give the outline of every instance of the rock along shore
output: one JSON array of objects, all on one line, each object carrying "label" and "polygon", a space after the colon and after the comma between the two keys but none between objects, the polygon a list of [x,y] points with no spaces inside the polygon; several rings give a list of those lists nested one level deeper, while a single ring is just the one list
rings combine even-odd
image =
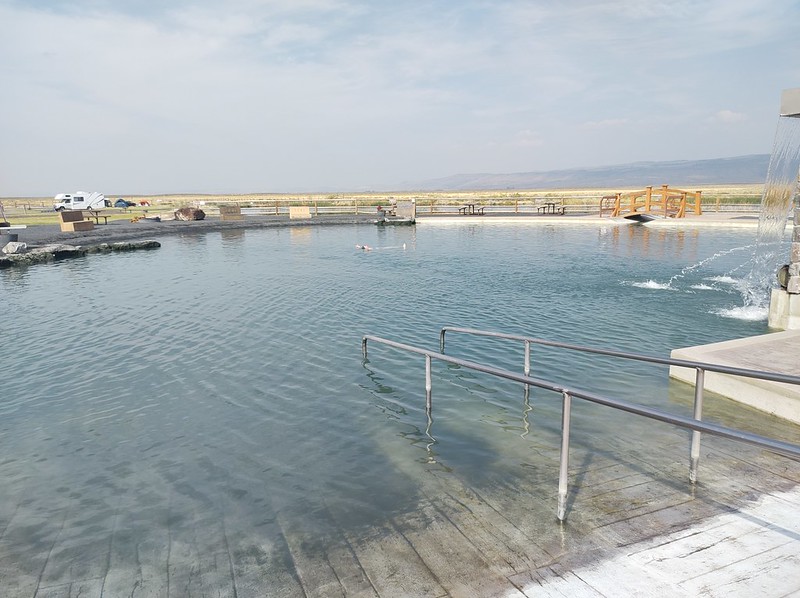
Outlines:
[{"label": "rock along shore", "polygon": [[[193,221],[170,220],[158,222],[141,220],[137,222],[117,221],[95,226],[91,231],[63,232],[58,225],[40,225],[12,231],[26,247],[21,253],[0,254],[0,269],[16,266],[25,266],[99,253],[159,248],[162,244],[154,239],[162,236],[206,233],[215,231],[294,226],[325,225],[361,223],[372,223],[376,219],[373,214],[360,215],[330,216],[301,220],[291,220],[287,217],[248,217],[240,221],[222,221],[216,218]],[[0,235],[0,245],[5,245]]]},{"label": "rock along shore", "polygon": [[[154,240],[146,240],[142,241],[125,241],[110,243],[103,243],[86,247],[59,243],[46,245],[29,249],[25,246],[23,252],[0,255],[0,269],[16,266],[24,266],[83,256],[94,253],[107,253],[125,251],[131,251],[143,249],[153,249],[161,247],[161,243]],[[25,245],[23,242],[15,245]]]}]

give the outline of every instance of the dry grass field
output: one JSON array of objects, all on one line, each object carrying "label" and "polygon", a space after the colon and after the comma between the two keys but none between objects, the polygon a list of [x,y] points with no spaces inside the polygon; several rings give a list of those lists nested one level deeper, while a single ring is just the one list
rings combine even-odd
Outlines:
[{"label": "dry grass field", "polygon": [[[600,200],[604,196],[643,189],[643,187],[622,188],[501,190],[416,192],[412,191],[384,192],[328,193],[179,194],[145,195],[105,194],[112,201],[121,196],[137,205],[125,211],[114,214],[109,220],[128,220],[146,213],[150,215],[167,212],[186,206],[199,206],[211,215],[215,215],[219,204],[236,203],[243,207],[256,207],[264,209],[268,215],[273,209],[276,214],[282,214],[292,205],[334,208],[340,213],[373,211],[377,205],[386,205],[393,201],[415,200],[419,211],[423,213],[448,210],[466,203],[474,203],[489,206],[508,206],[510,210],[540,205],[544,202],[554,202],[567,207],[570,211],[591,213],[599,209]],[[702,191],[704,210],[722,209],[726,206],[759,205],[764,184],[702,186],[683,189],[687,191]],[[57,215],[52,211],[53,199],[48,197],[8,197],[0,199],[4,207],[6,218],[17,224],[55,224]]]}]

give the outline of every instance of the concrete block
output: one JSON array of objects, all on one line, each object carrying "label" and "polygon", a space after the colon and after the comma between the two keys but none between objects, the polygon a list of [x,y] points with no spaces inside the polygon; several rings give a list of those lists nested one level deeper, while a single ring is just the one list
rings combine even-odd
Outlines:
[{"label": "concrete block", "polygon": [[790,276],[788,280],[786,292],[795,295],[800,294],[800,276]]},{"label": "concrete block", "polygon": [[224,221],[234,221],[243,220],[244,218],[241,212],[241,207],[237,204],[230,205],[222,205],[219,207],[220,215],[220,219]]},{"label": "concrete block", "polygon": [[63,210],[58,213],[60,223],[76,222],[84,220],[84,216],[82,210]]},{"label": "concrete block", "polygon": [[796,330],[800,329],[800,294],[790,294],[787,290],[779,289],[772,289],[768,315],[768,326],[771,328],[785,330]]},{"label": "concrete block", "polygon": [[83,220],[85,221],[63,222],[61,224],[61,232],[71,232],[86,231],[93,230],[94,226],[94,222]]},{"label": "concrete block", "polygon": [[[711,363],[760,371],[779,372],[795,376],[800,375],[800,362],[796,359],[800,346],[800,330],[784,330],[786,331],[699,346],[676,349],[671,352],[671,358]],[[795,423],[800,423],[800,387],[796,385],[741,377],[706,371],[704,388]],[[695,381],[695,369],[670,366],[670,376],[693,385]]]},{"label": "concrete block", "polygon": [[784,89],[781,95],[780,112],[780,116],[785,117],[800,117],[800,88]]},{"label": "concrete block", "polygon": [[289,213],[290,219],[306,219],[311,218],[310,207],[308,206],[289,206]]}]

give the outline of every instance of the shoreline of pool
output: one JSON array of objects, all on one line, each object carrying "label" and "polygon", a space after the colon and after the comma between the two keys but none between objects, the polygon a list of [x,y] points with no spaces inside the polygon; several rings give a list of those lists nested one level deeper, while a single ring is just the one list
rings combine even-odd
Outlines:
[{"label": "shoreline of pool", "polygon": [[[39,225],[13,230],[20,242],[26,243],[30,247],[39,247],[50,244],[66,244],[76,246],[89,246],[126,241],[156,238],[169,235],[281,227],[375,224],[375,214],[317,216],[310,219],[291,219],[286,216],[247,216],[241,221],[225,221],[212,217],[199,221],[112,221],[107,224],[95,226],[91,231],[71,232],[62,232],[57,225]],[[568,226],[572,225],[621,226],[641,224],[650,227],[680,228],[685,227],[758,227],[758,213],[724,212],[715,212],[697,216],[692,215],[682,219],[656,219],[642,224],[622,218],[601,218],[594,214],[558,215],[508,214],[488,214],[484,216],[469,216],[446,214],[417,214],[416,225],[501,225],[510,224]]]}]

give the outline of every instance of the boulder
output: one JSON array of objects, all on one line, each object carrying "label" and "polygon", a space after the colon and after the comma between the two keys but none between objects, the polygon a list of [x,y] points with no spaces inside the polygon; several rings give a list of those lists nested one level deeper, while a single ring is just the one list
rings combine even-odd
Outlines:
[{"label": "boulder", "polygon": [[131,251],[143,249],[153,249],[161,247],[161,243],[154,240],[144,240],[140,241],[123,241],[111,243],[103,243],[87,247],[87,251],[91,254],[127,251]]},{"label": "boulder", "polygon": [[3,254],[21,254],[27,252],[27,244],[23,242],[16,242],[12,241],[7,243],[2,249]]},{"label": "boulder", "polygon": [[30,253],[50,256],[56,259],[63,259],[73,257],[80,257],[85,255],[88,253],[88,249],[80,246],[75,246],[64,244],[50,244],[33,249]]},{"label": "boulder", "polygon": [[151,249],[158,248],[162,245],[158,241],[152,240],[147,240],[143,241],[117,242],[111,244],[110,247],[112,251],[132,251],[142,249]]},{"label": "boulder", "polygon": [[205,217],[205,212],[198,208],[188,207],[180,208],[174,212],[175,217],[177,220],[188,221],[203,220]]}]

